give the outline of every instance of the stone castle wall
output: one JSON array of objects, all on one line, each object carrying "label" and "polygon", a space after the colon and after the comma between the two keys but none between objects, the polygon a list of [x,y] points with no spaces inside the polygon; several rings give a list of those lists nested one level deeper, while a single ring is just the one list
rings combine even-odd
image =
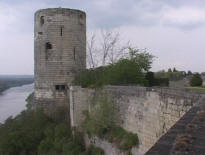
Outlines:
[{"label": "stone castle wall", "polygon": [[[118,124],[126,130],[138,134],[140,142],[139,148],[134,148],[133,154],[143,154],[174,124],[192,107],[196,104],[198,99],[200,98],[200,94],[187,92],[183,90],[175,89],[168,89],[162,88],[148,89],[143,87],[121,86],[108,86],[103,89],[90,89],[78,87],[70,87],[72,81],[75,74],[86,68],[86,15],[83,11],[60,8],[55,8],[53,9],[46,9],[40,10],[35,13],[34,40],[34,55],[35,63],[34,67],[35,81],[34,101],[36,106],[38,105],[47,106],[46,110],[53,114],[52,111],[56,109],[56,106],[64,106],[66,105],[70,114],[71,126],[78,128],[84,119],[83,110],[89,110],[91,101],[95,97],[102,93],[108,92],[109,96],[115,101],[119,117],[116,121]],[[107,152],[118,152],[114,146],[110,147],[108,143],[97,138],[97,143],[100,147],[105,148]]]},{"label": "stone castle wall", "polygon": [[[161,88],[149,89],[142,87],[120,86],[108,86],[101,90],[89,89],[77,87],[73,87],[70,91],[70,99],[71,118],[72,126],[80,126],[81,123],[84,117],[82,111],[89,109],[89,104],[92,98],[98,94],[106,91],[115,101],[117,105],[118,112],[119,118],[117,121],[121,127],[128,131],[138,134],[140,142],[139,148],[132,153],[135,154],[143,154],[150,149],[163,134],[172,126],[192,107],[196,105],[201,95],[197,93],[185,92],[187,91],[176,89],[171,89]],[[104,144],[102,141],[97,143]]]},{"label": "stone castle wall", "polygon": [[68,104],[69,101],[68,96],[68,89],[75,74],[80,71],[86,68],[86,14],[83,12],[78,10],[59,8],[55,8],[53,9],[44,9],[40,10],[35,13],[34,40],[34,53],[35,65],[34,69],[35,77],[35,91],[34,93],[35,103],[39,105],[48,104],[56,104],[61,105]]}]

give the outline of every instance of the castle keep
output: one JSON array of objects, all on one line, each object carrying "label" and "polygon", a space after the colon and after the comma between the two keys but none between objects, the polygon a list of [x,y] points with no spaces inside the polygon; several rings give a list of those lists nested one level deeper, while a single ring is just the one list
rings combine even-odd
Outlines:
[{"label": "castle keep", "polygon": [[34,69],[35,77],[35,88],[34,99],[37,106],[40,105],[50,104],[51,105],[55,104],[62,105],[68,102],[67,91],[70,84],[75,74],[81,70],[85,69],[86,65],[86,16],[85,12],[77,10],[61,8],[56,8],[52,9],[44,9],[40,10],[35,13],[34,40],[34,53],[35,65]]}]

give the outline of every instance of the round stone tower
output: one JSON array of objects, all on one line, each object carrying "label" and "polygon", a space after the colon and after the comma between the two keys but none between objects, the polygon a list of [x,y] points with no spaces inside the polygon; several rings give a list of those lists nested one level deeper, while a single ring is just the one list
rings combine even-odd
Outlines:
[{"label": "round stone tower", "polygon": [[35,62],[34,64],[35,84],[34,101],[36,106],[41,105],[52,105],[51,107],[55,108],[54,104],[55,105],[69,105],[68,96],[68,88],[72,81],[75,74],[82,70],[86,68],[86,16],[85,12],[77,10],[62,8],[54,8],[50,9],[46,9],[38,10],[35,14],[34,39],[34,56]]}]

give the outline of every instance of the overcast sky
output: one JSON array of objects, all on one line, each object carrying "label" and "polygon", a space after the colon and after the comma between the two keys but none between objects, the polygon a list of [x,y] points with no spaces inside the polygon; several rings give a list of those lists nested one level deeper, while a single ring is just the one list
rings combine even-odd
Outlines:
[{"label": "overcast sky", "polygon": [[205,59],[204,55],[205,45],[205,0],[0,0],[0,74],[33,74],[33,24],[34,12],[39,9],[53,7],[61,7],[79,9],[84,10],[87,14],[87,32],[95,32],[100,29],[116,29],[121,33],[121,37],[126,41],[130,41],[133,45],[142,48],[147,48],[153,55],[157,56],[152,69],[154,71],[175,67],[180,70],[189,70],[201,72],[205,70]]}]

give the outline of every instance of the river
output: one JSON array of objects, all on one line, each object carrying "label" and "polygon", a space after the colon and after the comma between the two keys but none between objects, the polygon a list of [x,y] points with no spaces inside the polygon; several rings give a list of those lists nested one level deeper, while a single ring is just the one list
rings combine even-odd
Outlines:
[{"label": "river", "polygon": [[25,100],[32,91],[33,93],[33,89],[34,85],[32,84],[28,84],[30,85],[24,85],[20,87],[14,87],[7,90],[3,92],[0,96],[0,123],[2,123],[10,116],[15,116],[21,112],[22,110],[26,109],[26,104],[27,104]]}]

